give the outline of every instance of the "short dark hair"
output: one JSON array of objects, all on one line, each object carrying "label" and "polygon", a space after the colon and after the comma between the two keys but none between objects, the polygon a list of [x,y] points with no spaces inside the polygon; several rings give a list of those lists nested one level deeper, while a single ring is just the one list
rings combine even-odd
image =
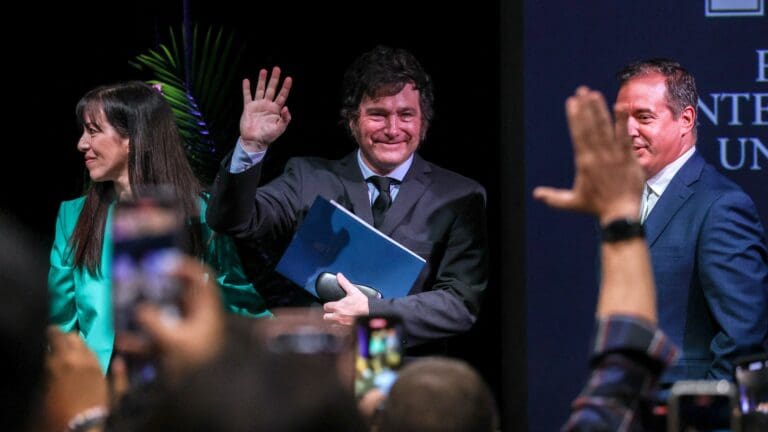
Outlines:
[{"label": "short dark hair", "polygon": [[378,46],[373,49],[359,56],[345,72],[342,88],[342,104],[341,115],[348,130],[349,124],[358,118],[360,101],[366,96],[372,98],[397,94],[408,84],[413,84],[414,88],[419,91],[423,125],[422,132],[422,138],[434,116],[433,108],[434,96],[432,83],[431,79],[415,56],[406,50],[382,46]]},{"label": "short dark hair", "polygon": [[359,416],[351,389],[342,388],[337,375],[332,372],[336,365],[335,358],[311,354],[284,353],[278,354],[264,349],[241,330],[230,332],[223,352],[209,363],[190,373],[178,387],[163,395],[143,424],[132,424],[119,430],[166,431],[171,430],[237,432],[242,431],[264,432],[303,431],[340,431],[361,432],[366,429]]},{"label": "short dark hair", "polygon": [[666,78],[667,98],[668,104],[675,118],[688,106],[693,107],[697,112],[698,95],[695,80],[692,74],[678,63],[672,60],[664,58],[653,58],[632,63],[624,67],[617,75],[620,82],[620,86],[622,86],[635,77],[646,75],[652,73],[658,73],[662,75]]},{"label": "short dark hair", "polygon": [[442,431],[447,432],[490,432],[496,430],[498,425],[498,415],[495,403],[490,390],[477,372],[464,362],[454,359],[433,357],[419,360],[405,367],[392,387],[377,422],[381,432],[432,432]]}]

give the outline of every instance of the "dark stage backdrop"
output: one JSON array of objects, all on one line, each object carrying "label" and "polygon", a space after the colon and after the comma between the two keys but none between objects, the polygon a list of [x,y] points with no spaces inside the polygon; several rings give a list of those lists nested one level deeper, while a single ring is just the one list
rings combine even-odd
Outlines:
[{"label": "dark stage backdrop", "polygon": [[[605,92],[610,104],[614,101],[617,88],[614,73],[628,62],[650,57],[670,57],[678,60],[695,75],[700,93],[698,150],[724,174],[742,186],[756,202],[764,223],[768,220],[768,22],[763,1],[735,1],[636,2],[605,0],[577,3],[562,0],[545,2],[525,1],[525,48],[524,63],[526,199],[526,245],[529,426],[532,431],[555,431],[566,417],[570,401],[576,396],[586,377],[587,348],[596,296],[596,234],[594,220],[548,209],[530,199],[530,190],[537,185],[569,187],[573,175],[572,154],[563,111],[564,100],[582,83]],[[740,15],[734,13],[728,2],[741,7]]]},{"label": "dark stage backdrop", "polygon": [[[359,2],[190,1],[192,20],[203,25],[223,25],[237,33],[239,40],[247,45],[240,76],[255,78],[259,68],[280,65],[295,81],[288,103],[293,119],[288,131],[271,152],[271,175],[278,174],[289,156],[306,155],[338,158],[355,148],[339,123],[340,89],[343,71],[356,56],[380,43],[407,48],[420,58],[434,79],[436,117],[421,152],[427,159],[479,181],[488,191],[489,230],[495,234],[499,229],[498,157],[499,32],[497,2],[452,7],[425,1],[390,4]],[[83,185],[83,161],[75,146],[79,135],[73,110],[79,97],[91,87],[122,80],[147,78],[127,64],[136,55],[166,39],[168,26],[182,23],[182,1],[158,1],[140,0],[113,2],[88,0],[80,2],[43,5],[27,2],[4,17],[18,30],[4,37],[11,50],[4,58],[6,109],[14,114],[4,122],[9,136],[4,144],[0,212],[9,214],[34,230],[43,244],[50,246],[59,202],[79,196]],[[455,343],[458,352],[478,368],[500,397],[501,341],[498,237],[492,236],[491,282],[476,329]],[[221,91],[231,91],[236,104],[241,102],[238,87]]]}]

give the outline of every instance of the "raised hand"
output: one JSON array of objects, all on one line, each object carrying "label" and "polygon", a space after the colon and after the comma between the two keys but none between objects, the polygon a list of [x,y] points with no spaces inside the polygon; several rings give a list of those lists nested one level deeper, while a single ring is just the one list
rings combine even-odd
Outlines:
[{"label": "raised hand", "polygon": [[244,107],[240,122],[240,137],[245,150],[250,152],[263,151],[283,133],[291,119],[290,112],[285,104],[292,85],[292,77],[285,77],[278,92],[278,87],[281,72],[279,67],[275,66],[272,70],[271,76],[267,82],[268,73],[266,69],[260,70],[255,93],[252,94],[249,79],[243,80],[243,93]]},{"label": "raised hand", "polygon": [[576,169],[573,187],[569,190],[546,187],[538,187],[533,190],[534,197],[553,207],[592,213],[599,217],[603,222],[622,217],[636,217],[638,213],[644,175],[631,150],[631,139],[627,132],[627,107],[615,106],[616,122],[613,126],[602,94],[582,86],[566,102],[566,112],[573,145]]},{"label": "raised hand", "polygon": [[174,273],[183,286],[181,301],[183,316],[179,321],[168,321],[158,308],[151,304],[146,303],[139,305],[136,311],[137,321],[157,347],[165,367],[165,371],[172,380],[177,380],[190,371],[200,366],[218,354],[226,338],[224,313],[215,277],[207,277],[213,273],[193,258],[184,258]]}]

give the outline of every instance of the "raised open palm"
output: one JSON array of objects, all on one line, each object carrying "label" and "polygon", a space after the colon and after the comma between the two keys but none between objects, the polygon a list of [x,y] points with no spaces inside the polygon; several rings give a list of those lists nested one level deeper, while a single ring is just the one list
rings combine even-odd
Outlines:
[{"label": "raised open palm", "polygon": [[240,122],[240,135],[245,151],[263,151],[284,132],[291,119],[290,112],[285,104],[292,85],[292,79],[286,76],[278,92],[278,87],[281,72],[279,67],[274,67],[267,83],[268,72],[263,68],[260,72],[255,93],[251,93],[250,82],[247,78],[243,82],[243,91],[244,107]]}]

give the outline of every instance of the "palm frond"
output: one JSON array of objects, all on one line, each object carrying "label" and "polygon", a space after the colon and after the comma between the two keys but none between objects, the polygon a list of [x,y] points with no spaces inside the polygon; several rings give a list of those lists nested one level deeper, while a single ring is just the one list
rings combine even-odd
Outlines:
[{"label": "palm frond", "polygon": [[235,53],[235,35],[221,28],[217,30],[212,26],[201,32],[196,24],[192,32],[191,43],[190,76],[186,76],[185,69],[184,48],[177,42],[184,39],[184,30],[169,29],[169,42],[136,56],[129,64],[142,71],[151,73],[152,78],[146,82],[161,87],[161,91],[173,110],[188,159],[200,181],[205,185],[209,185],[215,176],[220,158],[232,147],[236,139],[239,101],[237,97],[239,65],[245,46],[238,47]]}]

